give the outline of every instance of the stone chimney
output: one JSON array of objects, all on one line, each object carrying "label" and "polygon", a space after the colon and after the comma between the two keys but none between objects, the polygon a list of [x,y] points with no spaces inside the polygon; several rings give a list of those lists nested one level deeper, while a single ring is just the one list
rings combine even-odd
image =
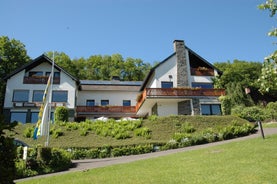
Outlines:
[{"label": "stone chimney", "polygon": [[187,59],[186,54],[185,44],[183,40],[174,40],[173,45],[174,43],[174,51],[176,52],[177,62],[177,87],[187,87],[191,86],[189,84],[188,67],[189,67],[187,63],[188,63]]}]

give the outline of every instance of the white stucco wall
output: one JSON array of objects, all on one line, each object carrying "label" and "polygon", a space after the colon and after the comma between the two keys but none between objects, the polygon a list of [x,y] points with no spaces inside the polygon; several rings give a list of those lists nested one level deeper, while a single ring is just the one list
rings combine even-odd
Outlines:
[{"label": "white stucco wall", "polygon": [[[147,87],[154,88],[161,88],[161,82],[164,81],[168,81],[166,82],[172,81],[173,83],[173,87],[176,87],[177,85],[177,71],[176,60],[176,56],[173,56],[166,61],[156,68],[154,74],[153,79],[149,84]],[[169,75],[173,76],[172,77],[172,79],[169,78]]]},{"label": "white stucco wall", "polygon": [[123,100],[131,100],[131,106],[135,106],[136,104],[136,98],[138,94],[138,92],[119,91],[80,91],[78,92],[77,101],[77,106],[86,106],[86,101],[89,100],[95,100],[95,104],[96,106],[100,106],[101,104],[101,100],[109,100],[109,105],[114,106],[122,106],[123,104]]},{"label": "white stucco wall", "polygon": [[177,102],[173,102],[167,101],[169,102],[159,102],[157,103],[158,109],[158,116],[165,116],[174,115],[172,114],[177,115],[178,113],[178,106]]},{"label": "white stucco wall", "polygon": [[[28,102],[32,102],[33,98],[33,91],[36,90],[45,90],[46,84],[23,84],[23,80],[25,75],[25,70],[22,70],[22,71],[16,74],[9,79],[7,81],[6,91],[5,95],[4,108],[12,108],[13,106],[13,101],[12,103],[13,97],[13,91],[16,90],[29,90],[29,98]],[[62,72],[60,74],[60,83],[59,85],[55,84],[53,86],[53,90],[64,90],[68,91],[68,100],[67,104],[66,104],[68,108],[74,108],[75,106],[75,95],[77,87],[75,81],[69,77],[69,76]],[[42,64],[38,66],[33,68],[31,71],[43,71],[45,76],[45,72],[51,72],[51,65],[47,63],[42,63]],[[56,68],[54,71],[57,72]]]}]

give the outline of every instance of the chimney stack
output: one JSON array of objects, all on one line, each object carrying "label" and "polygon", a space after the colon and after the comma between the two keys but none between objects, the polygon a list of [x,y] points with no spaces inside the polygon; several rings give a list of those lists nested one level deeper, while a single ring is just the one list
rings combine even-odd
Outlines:
[{"label": "chimney stack", "polygon": [[174,43],[174,50],[176,54],[177,60],[177,87],[189,87],[189,80],[188,71],[189,67],[187,59],[186,54],[185,44],[183,40],[174,40],[173,45]]}]

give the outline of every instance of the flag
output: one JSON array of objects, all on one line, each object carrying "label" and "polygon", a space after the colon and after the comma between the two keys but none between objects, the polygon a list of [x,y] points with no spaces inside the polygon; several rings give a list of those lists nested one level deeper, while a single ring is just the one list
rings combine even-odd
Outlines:
[{"label": "flag", "polygon": [[40,110],[38,115],[38,119],[34,132],[33,137],[35,140],[39,137],[37,136],[42,136],[47,135],[48,131],[49,115],[50,111],[49,110],[49,94],[51,82],[51,75],[53,74],[50,74],[49,78],[48,76],[48,81],[43,95],[42,104],[40,108]]}]

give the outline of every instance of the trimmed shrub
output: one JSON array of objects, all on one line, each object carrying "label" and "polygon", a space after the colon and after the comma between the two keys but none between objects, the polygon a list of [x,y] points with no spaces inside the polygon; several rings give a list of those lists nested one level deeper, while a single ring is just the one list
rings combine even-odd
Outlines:
[{"label": "trimmed shrub", "polygon": [[253,106],[251,107],[235,107],[237,108],[233,109],[233,111],[232,113],[237,115],[239,117],[247,120],[251,122],[260,121],[258,120],[263,121],[265,118],[266,120],[266,115],[263,109],[257,106]]},{"label": "trimmed shrub", "polygon": [[57,107],[55,110],[54,115],[55,122],[61,122],[59,121],[66,122],[68,121],[69,113],[67,108],[63,106],[59,106],[61,107]]}]

